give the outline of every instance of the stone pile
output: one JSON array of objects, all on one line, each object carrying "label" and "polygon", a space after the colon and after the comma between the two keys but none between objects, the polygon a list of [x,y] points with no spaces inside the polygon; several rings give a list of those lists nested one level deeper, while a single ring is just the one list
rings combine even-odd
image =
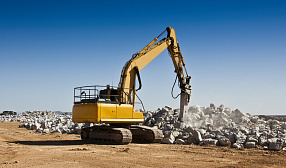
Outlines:
[{"label": "stone pile", "polygon": [[9,122],[24,122],[23,124],[19,125],[19,127],[34,130],[39,133],[52,133],[56,132],[63,133],[73,133],[80,134],[82,128],[88,125],[89,124],[78,123],[74,123],[72,122],[72,118],[70,114],[56,114],[55,112],[47,111],[27,111],[16,115],[4,115],[0,116],[0,121]]},{"label": "stone pile", "polygon": [[[162,130],[164,134],[164,138],[161,143],[176,144],[188,144],[207,145],[230,146],[236,148],[253,148],[259,145],[264,147],[265,149],[276,150],[286,149],[286,122],[273,119],[266,120],[246,113],[244,113],[237,109],[233,111],[231,108],[221,105],[218,107],[211,103],[209,107],[192,106],[184,116],[183,122],[178,120],[179,110],[168,106],[160,108],[154,112],[151,111],[143,112],[145,120],[144,125],[152,127],[156,127]],[[24,123],[18,126],[33,130],[39,133],[52,133],[56,132],[63,133],[71,133],[80,134],[82,128],[93,125],[94,124],[73,123],[70,114],[56,114],[55,112],[47,111],[27,111],[16,115],[0,115],[0,121],[5,122],[22,122]]]},{"label": "stone pile", "polygon": [[145,120],[144,125],[160,128],[164,134],[164,138],[162,143],[175,144],[173,143],[182,144],[212,145],[225,146],[230,146],[236,148],[253,148],[259,145],[264,147],[265,149],[276,150],[286,149],[286,123],[281,121],[260,119],[256,116],[251,116],[250,114],[244,113],[237,109],[233,111],[231,108],[221,105],[218,107],[211,103],[209,107],[192,106],[184,116],[183,122],[178,120],[179,113],[179,109],[175,109],[171,107],[167,106],[160,108],[154,112],[150,111],[144,113]]}]

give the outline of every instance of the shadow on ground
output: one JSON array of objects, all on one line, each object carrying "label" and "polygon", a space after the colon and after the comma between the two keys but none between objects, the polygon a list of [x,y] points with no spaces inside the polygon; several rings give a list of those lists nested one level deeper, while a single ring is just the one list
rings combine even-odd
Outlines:
[{"label": "shadow on ground", "polygon": [[5,142],[16,144],[28,145],[32,145],[49,146],[60,146],[77,145],[91,144],[98,145],[120,145],[122,144],[111,143],[113,142],[96,143],[92,141],[74,140],[50,140],[46,141],[7,141]]},{"label": "shadow on ground", "polygon": [[58,146],[75,145],[79,145],[90,144],[92,143],[80,140],[54,140],[50,141],[6,141],[9,143],[19,144],[26,145],[40,145],[47,146],[51,145],[54,146]]}]

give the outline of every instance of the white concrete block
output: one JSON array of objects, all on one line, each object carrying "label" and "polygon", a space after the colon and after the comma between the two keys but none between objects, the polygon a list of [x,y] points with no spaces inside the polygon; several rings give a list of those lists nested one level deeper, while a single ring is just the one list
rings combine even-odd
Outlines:
[{"label": "white concrete block", "polygon": [[230,140],[228,138],[224,137],[219,137],[218,140],[220,146],[230,146],[231,144]]},{"label": "white concrete block", "polygon": [[255,148],[256,144],[255,146],[255,142],[246,142],[244,146],[246,148]]},{"label": "white concrete block", "polygon": [[275,138],[271,138],[273,139],[268,139],[268,141],[269,147],[268,145],[269,150],[276,150],[274,151],[282,150],[283,145],[283,141],[281,139]]},{"label": "white concrete block", "polygon": [[218,140],[214,139],[204,139],[203,142],[204,145],[217,145],[218,144]]}]

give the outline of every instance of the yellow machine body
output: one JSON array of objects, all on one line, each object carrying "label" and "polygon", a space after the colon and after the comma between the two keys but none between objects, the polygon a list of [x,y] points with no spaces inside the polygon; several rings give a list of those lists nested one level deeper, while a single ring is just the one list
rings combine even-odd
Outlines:
[{"label": "yellow machine body", "polygon": [[132,104],[123,104],[101,103],[81,103],[79,104],[74,104],[72,111],[72,120],[73,122],[82,123],[140,123],[144,122],[143,113],[135,111],[134,112],[134,108]]}]

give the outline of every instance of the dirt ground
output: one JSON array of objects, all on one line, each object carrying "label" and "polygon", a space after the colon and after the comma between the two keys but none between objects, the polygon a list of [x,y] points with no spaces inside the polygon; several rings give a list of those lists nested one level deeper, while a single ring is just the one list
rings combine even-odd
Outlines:
[{"label": "dirt ground", "polygon": [[226,147],[207,146],[185,145],[149,144],[112,145],[106,145],[86,144],[81,141],[79,135],[71,134],[44,134],[34,133],[34,131],[23,128],[17,128],[20,123],[14,122],[0,122],[0,167],[58,167],[62,168],[81,167],[210,167],[286,167],[286,151],[269,151],[256,148],[250,149],[239,150]]}]

